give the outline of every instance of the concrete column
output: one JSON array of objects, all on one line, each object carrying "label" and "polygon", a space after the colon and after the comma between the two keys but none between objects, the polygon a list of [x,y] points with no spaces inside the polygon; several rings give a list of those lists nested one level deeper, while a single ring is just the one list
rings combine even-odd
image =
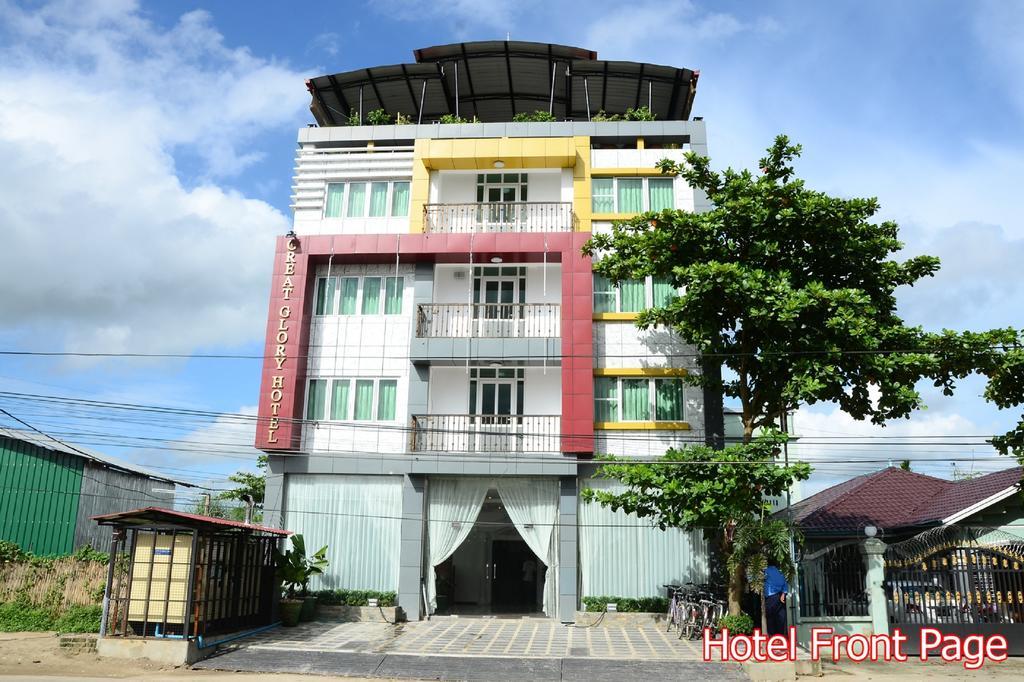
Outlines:
[{"label": "concrete column", "polygon": [[424,527],[423,519],[425,500],[425,478],[421,475],[410,474],[403,477],[399,586],[398,587],[398,604],[404,611],[410,621],[418,620],[422,617],[421,600],[421,583],[424,541],[423,537]]},{"label": "concrete column", "polygon": [[284,479],[285,457],[281,456],[269,455],[264,500],[264,511],[262,525],[279,528],[283,527],[284,511]]},{"label": "concrete column", "polygon": [[889,635],[889,626],[887,602],[882,584],[885,576],[884,565],[884,554],[887,544],[876,538],[869,538],[861,543],[860,550],[864,559],[866,572],[865,579],[865,587],[872,624],[874,634]]},{"label": "concrete column", "polygon": [[577,477],[560,477],[558,540],[559,544],[558,607],[557,614],[561,622],[568,623],[574,621],[578,603],[578,556],[577,552],[578,536],[577,520],[578,502]]}]

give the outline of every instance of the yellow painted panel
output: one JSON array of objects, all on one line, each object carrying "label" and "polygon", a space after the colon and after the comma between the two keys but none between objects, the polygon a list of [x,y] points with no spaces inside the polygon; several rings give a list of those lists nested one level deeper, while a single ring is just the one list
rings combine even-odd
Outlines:
[{"label": "yellow painted panel", "polygon": [[594,426],[595,430],[620,430],[624,431],[635,430],[690,430],[691,428],[687,422],[666,422],[640,421],[638,422],[594,422]]},{"label": "yellow painted panel", "polygon": [[[499,138],[490,138],[488,139],[476,139],[474,145],[474,153],[477,159],[497,158],[499,154]],[[493,169],[493,162],[491,166]]]},{"label": "yellow painted panel", "polygon": [[636,141],[636,148],[641,150],[645,148],[645,142],[644,138],[640,137],[638,137]]},{"label": "yellow painted panel", "polygon": [[645,368],[594,368],[594,376],[617,376],[640,377],[662,377],[685,376],[688,374],[687,368],[660,367],[649,367]]},{"label": "yellow painted panel", "polygon": [[594,312],[592,318],[595,321],[634,321],[638,319],[639,314],[634,312],[626,312],[622,313],[618,312]]},{"label": "yellow painted panel", "polygon": [[572,141],[574,149],[575,161],[573,168],[573,181],[574,211],[577,219],[576,230],[588,233],[592,231],[592,208],[590,162],[591,155],[590,146],[590,138],[586,136],[576,136]]},{"label": "yellow painted panel", "polygon": [[592,221],[613,221],[628,220],[640,215],[639,213],[594,213],[590,216]]}]

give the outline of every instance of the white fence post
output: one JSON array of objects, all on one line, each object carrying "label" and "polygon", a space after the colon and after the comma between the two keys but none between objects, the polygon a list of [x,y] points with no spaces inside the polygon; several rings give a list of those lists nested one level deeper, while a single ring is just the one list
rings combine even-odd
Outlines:
[{"label": "white fence post", "polygon": [[885,577],[884,562],[885,542],[871,536],[861,543],[860,548],[865,564],[865,590],[868,600],[868,606],[874,634],[889,635],[888,605],[883,587],[883,582]]}]

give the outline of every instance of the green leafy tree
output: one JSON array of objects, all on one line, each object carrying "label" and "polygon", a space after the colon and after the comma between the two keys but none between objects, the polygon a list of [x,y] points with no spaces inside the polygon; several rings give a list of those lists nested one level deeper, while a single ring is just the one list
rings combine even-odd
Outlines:
[{"label": "green leafy tree", "polygon": [[911,462],[909,459],[905,459],[900,462],[900,468],[905,471],[911,471]]},{"label": "green leafy tree", "polygon": [[[229,476],[228,480],[238,484],[235,488],[219,493],[214,500],[225,502],[244,503],[245,497],[250,496],[254,503],[253,521],[259,522],[262,518],[262,510],[265,496],[266,474],[269,459],[265,454],[257,457],[257,473],[245,471],[239,471]],[[224,504],[218,505],[211,503],[211,515],[243,521],[246,509],[238,504]],[[216,508],[223,516],[214,512]]]},{"label": "green leafy tree", "polygon": [[767,619],[765,607],[764,582],[763,577],[765,569],[770,565],[775,565],[790,583],[794,580],[796,569],[790,549],[790,539],[795,535],[799,537],[799,531],[786,520],[778,519],[767,519],[763,516],[755,522],[746,522],[739,525],[735,534],[732,553],[726,562],[730,572],[742,572],[751,589],[760,596],[761,608],[761,631],[767,633]]},{"label": "green leafy tree", "polygon": [[[614,224],[610,233],[593,236],[584,251],[597,259],[593,270],[617,282],[651,276],[662,278],[685,293],[639,314],[638,327],[666,326],[725,371],[692,372],[686,380],[716,390],[740,403],[744,445],[731,456],[751,459],[754,477],[688,465],[667,469],[659,464],[647,469],[651,477],[629,486],[626,495],[649,500],[636,506],[676,527],[710,526],[723,528],[722,551],[728,562],[737,525],[753,519],[763,495],[784,490],[791,481],[807,477],[806,464],[780,468],[754,439],[755,431],[774,428],[784,415],[806,404],[833,402],[854,418],[882,425],[889,419],[904,418],[923,405],[916,383],[927,378],[950,394],[956,380],[978,368],[978,354],[1006,335],[1005,330],[975,335],[926,333],[919,327],[909,326],[897,315],[895,290],[936,273],[939,259],[926,255],[898,261],[892,257],[903,248],[895,222],[871,222],[879,207],[876,198],[838,198],[807,188],[792,166],[801,149],[779,135],[759,164],[760,173],[743,170],[712,171],[709,158],[690,152],[683,163],[663,159],[658,165],[663,173],[681,176],[692,188],[705,194],[714,208],[701,214],[669,209]],[[730,571],[730,613],[737,613],[745,575],[738,568]],[[705,516],[699,524],[689,522],[673,501],[683,495]],[[728,487],[730,495],[700,497],[697,493],[715,484]],[[626,499],[598,495],[598,502],[613,505]],[[755,499],[746,506],[731,503],[736,498]],[[683,456],[682,451],[670,451],[667,458]]]},{"label": "green leafy tree", "polygon": [[[1019,334],[1011,343],[1008,330],[1004,330],[1002,353],[995,353],[985,371],[988,375],[989,381],[985,391],[985,397],[1001,409],[1008,409],[1021,406],[1024,402],[1024,333]],[[993,444],[1001,453],[1015,455],[1020,463],[1024,466],[1024,414],[1022,414],[1015,427],[1006,433],[993,439]]]},{"label": "green leafy tree", "polygon": [[670,450],[657,462],[640,464],[608,458],[598,471],[599,476],[618,480],[626,486],[623,492],[585,489],[581,495],[586,502],[594,502],[650,519],[662,529],[722,529],[719,541],[729,569],[729,613],[738,614],[745,583],[745,553],[739,565],[732,562],[737,526],[769,514],[772,507],[765,497],[782,495],[795,480],[805,480],[811,472],[808,464],[797,462],[787,467],[776,464],[779,447],[787,436],[778,432],[770,432],[752,442],[718,449],[702,445]]}]

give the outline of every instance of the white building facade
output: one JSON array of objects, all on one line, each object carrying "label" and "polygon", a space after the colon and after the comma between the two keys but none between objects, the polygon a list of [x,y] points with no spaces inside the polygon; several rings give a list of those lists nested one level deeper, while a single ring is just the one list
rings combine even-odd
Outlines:
[{"label": "white building facade", "polygon": [[[703,371],[698,354],[665,329],[638,330],[637,313],[672,296],[671,283],[652,280],[613,284],[596,275],[581,248],[593,232],[610,229],[612,221],[667,207],[699,212],[707,201],[680,178],[660,175],[653,163],[694,150],[706,154],[704,122],[687,120],[697,77],[686,69],[615,62],[609,70],[592,52],[563,46],[498,41],[417,50],[417,64],[367,69],[310,80],[317,126],[300,130],[295,176],[293,232],[277,242],[256,446],[270,454],[264,520],[303,534],[309,547],[329,546],[330,567],[312,588],[393,591],[410,619],[429,613],[542,613],[569,623],[587,596],[642,597],[664,594],[664,584],[707,581],[710,550],[701,534],[653,528],[649,521],[581,502],[582,489],[613,485],[595,478],[594,454],[650,458],[689,443],[721,442],[721,400],[685,383],[686,375]],[[594,121],[594,113],[634,107],[638,89],[659,117],[651,121]],[[412,123],[343,125],[374,110]],[[552,112],[553,121],[512,121],[530,107]],[[537,64],[552,78],[537,79]]]}]

